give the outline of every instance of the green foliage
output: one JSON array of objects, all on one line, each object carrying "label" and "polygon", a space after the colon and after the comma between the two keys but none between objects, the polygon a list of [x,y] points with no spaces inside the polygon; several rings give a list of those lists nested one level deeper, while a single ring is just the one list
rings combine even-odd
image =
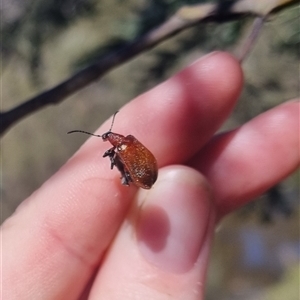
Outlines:
[{"label": "green foliage", "polygon": [[[19,18],[10,22],[6,22],[1,30],[3,46],[5,51],[5,58],[6,62],[9,60],[12,54],[17,54],[25,59],[28,63],[33,82],[38,85],[40,85],[42,75],[39,68],[42,66],[41,54],[43,45],[51,38],[56,35],[62,30],[65,29],[79,18],[86,17],[94,13],[95,13],[95,0],[50,0],[46,1],[40,0],[28,2],[28,8],[24,10]],[[20,46],[24,42],[24,38],[26,46]]]}]

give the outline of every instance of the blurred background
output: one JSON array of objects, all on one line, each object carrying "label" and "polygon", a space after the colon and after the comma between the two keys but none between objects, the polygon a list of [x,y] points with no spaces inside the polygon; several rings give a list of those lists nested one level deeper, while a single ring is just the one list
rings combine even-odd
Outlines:
[{"label": "blurred background", "polygon": [[[213,50],[224,50],[232,52],[240,42],[243,34],[251,24],[252,19],[242,19],[222,24],[207,24],[188,29],[112,71],[105,76],[56,106],[50,106],[24,119],[9,130],[1,140],[1,222],[11,215],[20,202],[27,197],[63,165],[66,160],[79,148],[86,138],[68,139],[67,131],[78,128],[93,132],[106,119],[128,101],[166,79],[198,58]],[[150,0],[2,0],[1,13],[2,56],[1,79],[1,109],[5,111],[21,103],[25,100],[59,83],[106,53],[123,45],[127,42],[159,25],[183,5],[210,1]],[[233,300],[275,299],[299,300],[299,170],[297,172],[250,204],[227,217],[221,224],[216,235],[210,267],[206,299]],[[299,96],[299,72],[300,10],[299,5],[284,10],[270,18],[250,55],[243,64],[245,75],[245,86],[239,102],[231,117],[220,130],[227,130],[237,127],[261,113],[291,98]]]}]

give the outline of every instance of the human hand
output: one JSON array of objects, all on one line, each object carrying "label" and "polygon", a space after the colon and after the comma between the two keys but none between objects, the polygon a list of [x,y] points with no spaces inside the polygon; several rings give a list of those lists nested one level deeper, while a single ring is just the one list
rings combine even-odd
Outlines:
[{"label": "human hand", "polygon": [[[109,161],[102,158],[103,153],[111,146],[92,136],[61,169],[20,205],[15,214],[2,225],[2,299],[161,299],[202,299],[211,243],[217,221],[281,180],[299,166],[298,134],[299,102],[293,101],[285,103],[259,116],[234,131],[213,137],[216,131],[232,111],[242,89],[242,72],[238,63],[226,53],[214,53],[199,60],[175,76],[129,103],[121,109],[114,125],[114,131],[123,135],[132,134],[154,153],[160,168],[158,180],[150,190],[139,190],[134,186],[127,187],[121,185],[118,171],[109,169]],[[101,134],[107,131],[110,125],[111,119],[101,126],[97,133]]]}]

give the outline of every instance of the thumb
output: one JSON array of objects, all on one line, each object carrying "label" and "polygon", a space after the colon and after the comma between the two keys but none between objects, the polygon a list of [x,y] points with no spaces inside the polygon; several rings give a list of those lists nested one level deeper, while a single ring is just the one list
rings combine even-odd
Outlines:
[{"label": "thumb", "polygon": [[151,190],[140,190],[137,195],[137,200],[127,218],[121,227],[108,253],[98,274],[91,292],[91,299],[98,299],[102,295],[103,299],[183,299],[187,300],[203,298],[205,280],[211,242],[214,229],[214,208],[211,198],[210,188],[202,175],[193,169],[182,166],[170,166],[160,170],[158,180]]}]

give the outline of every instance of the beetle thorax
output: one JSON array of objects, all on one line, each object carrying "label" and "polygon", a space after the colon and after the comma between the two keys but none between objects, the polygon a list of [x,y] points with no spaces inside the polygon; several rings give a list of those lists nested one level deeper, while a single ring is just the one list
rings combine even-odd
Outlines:
[{"label": "beetle thorax", "polygon": [[123,143],[125,138],[124,136],[116,133],[110,132],[108,132],[102,135],[103,141],[109,141],[114,147],[118,147],[122,146]]}]

